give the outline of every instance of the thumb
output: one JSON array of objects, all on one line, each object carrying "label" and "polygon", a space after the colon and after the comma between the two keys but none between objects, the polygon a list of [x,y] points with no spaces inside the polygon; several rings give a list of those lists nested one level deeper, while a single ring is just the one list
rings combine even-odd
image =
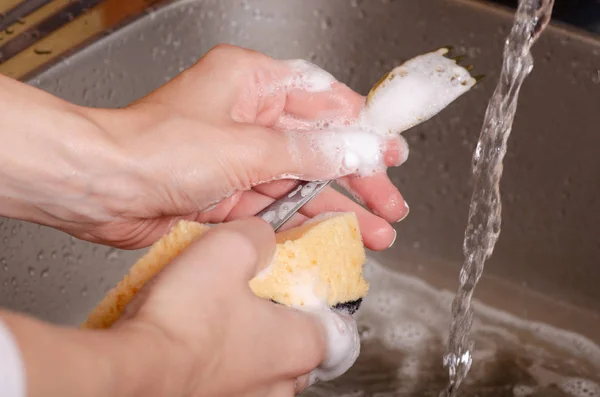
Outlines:
[{"label": "thumb", "polygon": [[195,311],[199,302],[207,302],[219,300],[228,301],[232,291],[245,291],[248,287],[248,281],[262,268],[269,264],[275,249],[275,236],[272,227],[261,219],[255,217],[221,224],[214,227],[185,249],[166,267],[145,285],[136,297],[144,297],[137,305],[151,311],[155,317],[169,320],[173,324],[182,324],[189,323],[190,313]]},{"label": "thumb", "polygon": [[293,130],[284,132],[264,127],[247,125],[248,132],[240,135],[247,145],[256,148],[261,146],[264,150],[254,150],[252,158],[246,157],[242,164],[238,164],[242,175],[249,175],[257,179],[250,181],[250,185],[274,179],[293,178],[305,180],[323,180],[334,179],[353,174],[368,176],[381,172],[392,166],[398,166],[405,162],[408,156],[408,145],[402,136],[397,134],[383,136],[365,132],[357,126],[335,126],[322,130]]},{"label": "thumb", "polygon": [[[229,286],[233,283],[246,286],[249,280],[257,274],[261,269],[269,264],[275,251],[275,235],[271,226],[260,218],[252,217],[220,224],[213,227],[198,240],[185,249],[173,262],[162,276],[174,279],[172,283],[180,289],[189,287],[193,291],[198,291],[199,284],[210,284],[212,288],[221,285]],[[166,280],[161,280],[163,284],[168,284]]]},{"label": "thumb", "polygon": [[[301,378],[303,384],[297,385],[302,389],[320,381],[329,381],[337,378],[349,370],[355,362],[360,352],[360,340],[356,322],[351,315],[324,307],[306,307],[294,309],[278,305],[270,305],[265,307],[270,316],[277,319],[272,321],[266,321],[267,316],[262,318],[264,337],[269,339],[273,354],[287,359],[280,361],[278,368],[283,376]],[[309,374],[307,380],[303,375]]]}]

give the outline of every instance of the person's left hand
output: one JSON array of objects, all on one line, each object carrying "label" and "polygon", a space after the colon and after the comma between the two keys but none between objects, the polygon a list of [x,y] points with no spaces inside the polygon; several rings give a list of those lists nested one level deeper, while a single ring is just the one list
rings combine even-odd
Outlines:
[{"label": "person's left hand", "polygon": [[[311,123],[324,119],[356,119],[366,99],[339,82],[333,82],[331,91],[316,92],[300,87],[284,87],[277,84],[297,72],[288,63],[271,58],[263,54],[233,46],[221,45],[210,51],[196,64],[162,87],[121,111],[96,110],[93,115],[135,159],[139,174],[149,179],[146,187],[124,207],[119,216],[86,232],[85,238],[127,248],[141,247],[155,241],[175,218],[181,217],[202,222],[221,222],[255,214],[274,200],[292,189],[297,183],[294,179],[313,180],[339,178],[338,182],[378,215],[373,214],[332,188],[328,188],[304,207],[301,213],[289,222],[288,227],[323,212],[336,211],[353,211],[357,213],[366,247],[376,250],[386,249],[394,240],[395,232],[388,222],[395,222],[407,216],[408,208],[399,192],[383,171],[370,177],[346,176],[351,171],[313,151],[310,140]],[[387,166],[400,165],[408,154],[402,138],[390,140],[384,148]],[[299,131],[295,144],[286,132],[291,130]]]},{"label": "person's left hand", "polygon": [[[217,223],[254,215],[276,199],[294,188],[298,180],[335,180],[366,206],[362,206],[331,188],[325,189],[287,223],[286,228],[323,212],[349,211],[356,212],[366,247],[375,250],[387,249],[396,237],[390,222],[396,222],[407,216],[408,208],[399,192],[386,175],[385,167],[401,165],[409,155],[406,143],[399,135],[373,139],[373,134],[356,139],[356,131],[341,130],[320,130],[319,123],[351,126],[365,105],[365,99],[316,66],[300,61],[290,62],[273,59],[261,53],[227,45],[220,45],[208,52],[200,61],[160,88],[123,109],[94,109],[72,105],[29,87],[22,87],[34,118],[14,121],[22,131],[20,135],[10,135],[19,142],[7,146],[4,154],[6,167],[0,174],[0,199],[5,198],[5,215],[49,225],[82,239],[127,249],[149,246],[167,232],[173,221],[183,218],[203,222]],[[374,175],[357,177],[356,156],[363,148],[355,145],[368,141],[372,153],[379,153],[381,166]],[[54,126],[54,131],[41,130],[37,120],[45,120],[44,126]],[[20,92],[10,81],[7,88]]]}]

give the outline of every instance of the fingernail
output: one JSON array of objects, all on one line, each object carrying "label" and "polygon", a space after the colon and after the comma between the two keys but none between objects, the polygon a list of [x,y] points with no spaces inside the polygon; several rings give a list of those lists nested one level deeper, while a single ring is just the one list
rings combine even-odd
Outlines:
[{"label": "fingernail", "polygon": [[392,241],[387,248],[389,249],[390,248],[393,246],[397,238],[397,232],[394,228],[393,230],[394,232],[394,236]]},{"label": "fingernail", "polygon": [[406,208],[406,212],[400,219],[395,222],[397,223],[402,222],[408,216],[410,212],[410,208],[406,201],[404,201],[405,206]]},{"label": "fingernail", "polygon": [[296,379],[295,384],[295,393],[298,394],[302,393],[306,389],[311,386],[309,382],[310,382],[310,376],[308,375],[304,375]]}]

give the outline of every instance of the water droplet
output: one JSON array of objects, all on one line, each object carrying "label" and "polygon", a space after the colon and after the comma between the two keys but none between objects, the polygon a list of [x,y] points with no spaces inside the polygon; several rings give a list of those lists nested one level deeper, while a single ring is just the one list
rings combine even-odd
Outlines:
[{"label": "water droplet", "polygon": [[358,325],[358,329],[359,335],[361,340],[364,341],[370,338],[373,334],[373,332],[372,328],[365,324],[360,324]]},{"label": "water droplet", "polygon": [[118,259],[119,255],[119,251],[115,248],[110,248],[106,253],[106,259],[109,261],[114,261]]},{"label": "water droplet", "polygon": [[600,82],[600,70],[597,70],[592,76],[592,82],[595,84],[599,84]]},{"label": "water droplet", "polygon": [[472,58],[476,58],[477,56],[481,54],[481,49],[477,47],[469,47],[467,51],[468,57]]},{"label": "water droplet", "polygon": [[40,276],[42,278],[47,278],[49,275],[49,268],[46,268],[41,271]]},{"label": "water droplet", "polygon": [[88,291],[87,287],[84,286],[82,290],[81,291],[81,296],[84,297],[88,295]]},{"label": "water droplet", "polygon": [[332,26],[332,22],[331,18],[327,17],[325,17],[321,19],[321,29],[324,30],[329,30]]},{"label": "water droplet", "polygon": [[33,267],[29,267],[28,270],[29,275],[31,276],[35,276],[35,269]]},{"label": "water droplet", "polygon": [[57,252],[54,250],[53,250],[50,255],[51,257],[51,259],[56,259],[57,257]]},{"label": "water droplet", "polygon": [[44,259],[44,251],[42,250],[38,252],[37,256],[37,260],[39,261],[43,261]]}]

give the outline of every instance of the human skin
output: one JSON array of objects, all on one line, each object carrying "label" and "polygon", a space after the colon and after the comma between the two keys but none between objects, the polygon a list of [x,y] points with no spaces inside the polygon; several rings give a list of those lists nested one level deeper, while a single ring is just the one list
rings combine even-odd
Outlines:
[{"label": "human skin", "polygon": [[278,396],[292,396],[305,385],[306,375],[324,359],[326,352],[324,332],[317,318],[298,310],[275,304],[255,296],[248,286],[248,281],[270,262],[275,248],[275,235],[269,225],[260,219],[254,218],[232,221],[214,228],[187,249],[140,291],[121,319],[109,330],[87,330],[58,327],[18,314],[0,311],[0,316],[15,336],[25,364],[28,397],[46,397],[143,396],[147,397]]},{"label": "human skin", "polygon": [[[277,89],[266,95],[264,90],[291,73],[286,64],[256,52],[229,46],[218,46],[171,82],[122,109],[93,109],[75,105],[0,75],[0,215],[50,226],[84,240],[129,249],[146,247],[162,236],[177,218],[222,224],[187,250],[141,292],[125,318],[110,330],[94,331],[57,327],[20,314],[0,310],[0,315],[16,339],[26,367],[28,396],[212,396],[292,395],[307,380],[305,376],[323,360],[326,348],[320,322],[305,313],[258,299],[248,290],[247,281],[266,263],[274,247],[274,233],[264,221],[250,217],[298,183],[288,176],[306,180],[337,179],[365,204],[373,213],[330,188],[324,191],[289,222],[288,227],[325,211],[356,211],[365,245],[375,251],[389,247],[396,235],[389,223],[403,219],[409,211],[403,199],[384,172],[368,177],[353,176],[325,155],[312,150],[308,140],[315,137],[305,126],[322,118],[353,119],[364,106],[364,98],[337,81],[327,93]],[[391,140],[385,147],[385,165],[398,166],[407,158],[402,146]],[[291,140],[288,131],[301,131]],[[293,156],[290,147],[302,153]]]},{"label": "human skin", "polygon": [[[0,155],[0,215],[48,225],[85,240],[128,249],[146,247],[164,234],[175,219],[184,218],[204,222],[222,222],[253,215],[298,183],[285,177],[289,175],[308,180],[336,178],[366,205],[371,212],[330,188],[311,201],[288,226],[326,211],[355,211],[358,217],[365,244],[370,250],[386,249],[396,237],[390,223],[403,219],[409,211],[403,199],[384,171],[369,177],[345,175],[338,164],[330,164],[326,154],[314,152],[304,138],[312,134],[296,134],[295,150],[300,150],[300,156],[292,156],[289,135],[282,132],[298,127],[294,123],[324,118],[356,118],[366,99],[339,82],[334,83],[331,92],[312,93],[299,90],[277,90],[266,96],[263,90],[290,74],[290,69],[284,63],[260,53],[236,47],[221,45],[210,51],[195,65],[164,86],[122,109],[96,109],[77,106],[21,83],[0,76],[0,115],[2,119]],[[399,165],[407,155],[391,141],[385,157],[387,166]]]}]

